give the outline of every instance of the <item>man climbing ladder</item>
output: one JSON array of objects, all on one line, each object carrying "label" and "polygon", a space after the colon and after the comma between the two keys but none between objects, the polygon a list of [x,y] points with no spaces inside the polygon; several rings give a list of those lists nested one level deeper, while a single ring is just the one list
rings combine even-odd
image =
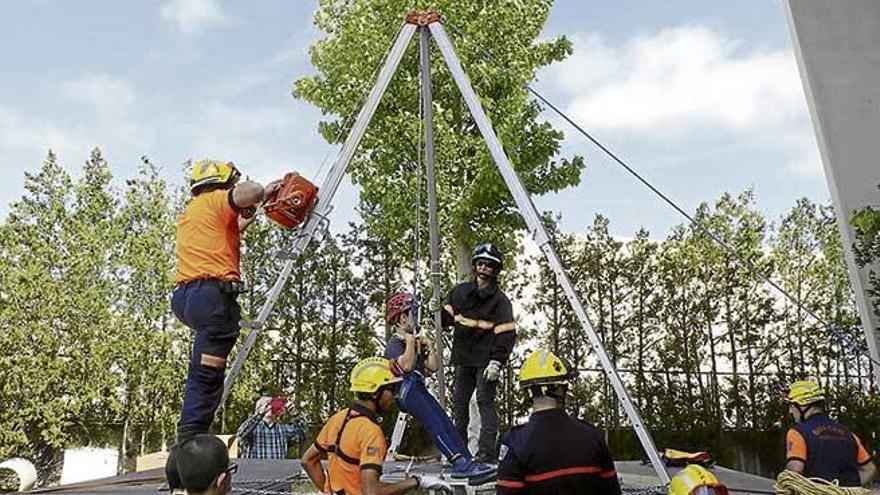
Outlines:
[{"label": "man climbing ladder", "polygon": [[254,219],[256,209],[262,202],[267,191],[271,193],[280,185],[275,181],[266,188],[254,181],[238,182],[241,174],[231,162],[206,159],[193,164],[190,182],[192,198],[179,218],[177,230],[177,284],[171,300],[172,311],[178,319],[195,332],[177,435],[179,440],[208,431],[220,401],[227,358],[239,335],[240,308],[236,298],[245,289],[240,274],[240,247],[241,235]]}]

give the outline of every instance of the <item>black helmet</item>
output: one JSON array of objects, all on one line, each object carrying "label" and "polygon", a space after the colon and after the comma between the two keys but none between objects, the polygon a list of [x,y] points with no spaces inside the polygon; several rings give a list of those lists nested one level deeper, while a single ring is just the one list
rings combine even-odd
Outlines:
[{"label": "black helmet", "polygon": [[474,248],[472,256],[472,267],[476,268],[477,260],[486,260],[493,264],[492,268],[494,269],[497,274],[503,267],[504,256],[500,250],[492,243],[485,242],[479,244]]}]

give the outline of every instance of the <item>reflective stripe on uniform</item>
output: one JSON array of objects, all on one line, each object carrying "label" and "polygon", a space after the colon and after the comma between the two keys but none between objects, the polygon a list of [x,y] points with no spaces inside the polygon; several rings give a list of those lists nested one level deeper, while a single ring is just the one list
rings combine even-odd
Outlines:
[{"label": "reflective stripe on uniform", "polygon": [[494,329],[494,334],[499,334],[507,332],[516,330],[516,322],[507,322],[509,323],[504,323],[497,325]]},{"label": "reflective stripe on uniform", "polygon": [[454,319],[457,324],[467,327],[476,328],[482,330],[492,330],[495,326],[494,322],[489,321],[469,318],[459,314],[454,316]]},{"label": "reflective stripe on uniform", "polygon": [[602,468],[595,466],[579,466],[577,467],[565,468],[533,475],[528,475],[524,478],[526,482],[538,482],[559,477],[580,474],[597,474],[602,473]]}]

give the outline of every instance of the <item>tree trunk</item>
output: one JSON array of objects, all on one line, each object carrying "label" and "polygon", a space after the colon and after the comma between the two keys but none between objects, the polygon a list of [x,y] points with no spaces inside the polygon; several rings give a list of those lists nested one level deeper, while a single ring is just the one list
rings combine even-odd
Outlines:
[{"label": "tree trunk", "polygon": [[125,462],[127,455],[127,445],[130,423],[130,416],[127,411],[128,405],[128,397],[124,406],[126,409],[123,419],[123,428],[122,437],[118,451],[118,455],[117,474],[120,475],[124,473],[126,464]]}]

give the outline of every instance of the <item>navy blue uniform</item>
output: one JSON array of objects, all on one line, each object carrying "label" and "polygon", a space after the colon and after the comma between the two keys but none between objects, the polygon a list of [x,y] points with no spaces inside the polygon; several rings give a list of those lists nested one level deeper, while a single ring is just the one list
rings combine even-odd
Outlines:
[{"label": "navy blue uniform", "polygon": [[571,417],[559,408],[535,412],[526,424],[514,428],[503,437],[500,454],[497,488],[497,493],[505,495],[578,494],[601,495],[621,495],[621,489],[609,450],[600,431],[587,423]]},{"label": "navy blue uniform", "polygon": [[786,440],[787,460],[797,460],[804,463],[803,476],[821,478],[829,481],[838,480],[840,485],[846,487],[860,487],[859,467],[871,462],[871,458],[857,437],[847,428],[822,413],[810,417],[789,430]]},{"label": "navy blue uniform", "polygon": [[[424,383],[425,363],[428,356],[427,349],[423,347],[417,354],[415,368],[412,372],[403,374],[403,380],[397,400],[398,407],[403,412],[410,414],[415,417],[428,433],[439,450],[450,460],[460,457],[469,461],[472,457],[455,427],[443,408],[434,397],[427,390]],[[405,339],[395,334],[389,339],[384,352],[384,358],[394,361],[406,351]],[[392,365],[392,370],[397,375],[401,370],[395,361]]]}]

